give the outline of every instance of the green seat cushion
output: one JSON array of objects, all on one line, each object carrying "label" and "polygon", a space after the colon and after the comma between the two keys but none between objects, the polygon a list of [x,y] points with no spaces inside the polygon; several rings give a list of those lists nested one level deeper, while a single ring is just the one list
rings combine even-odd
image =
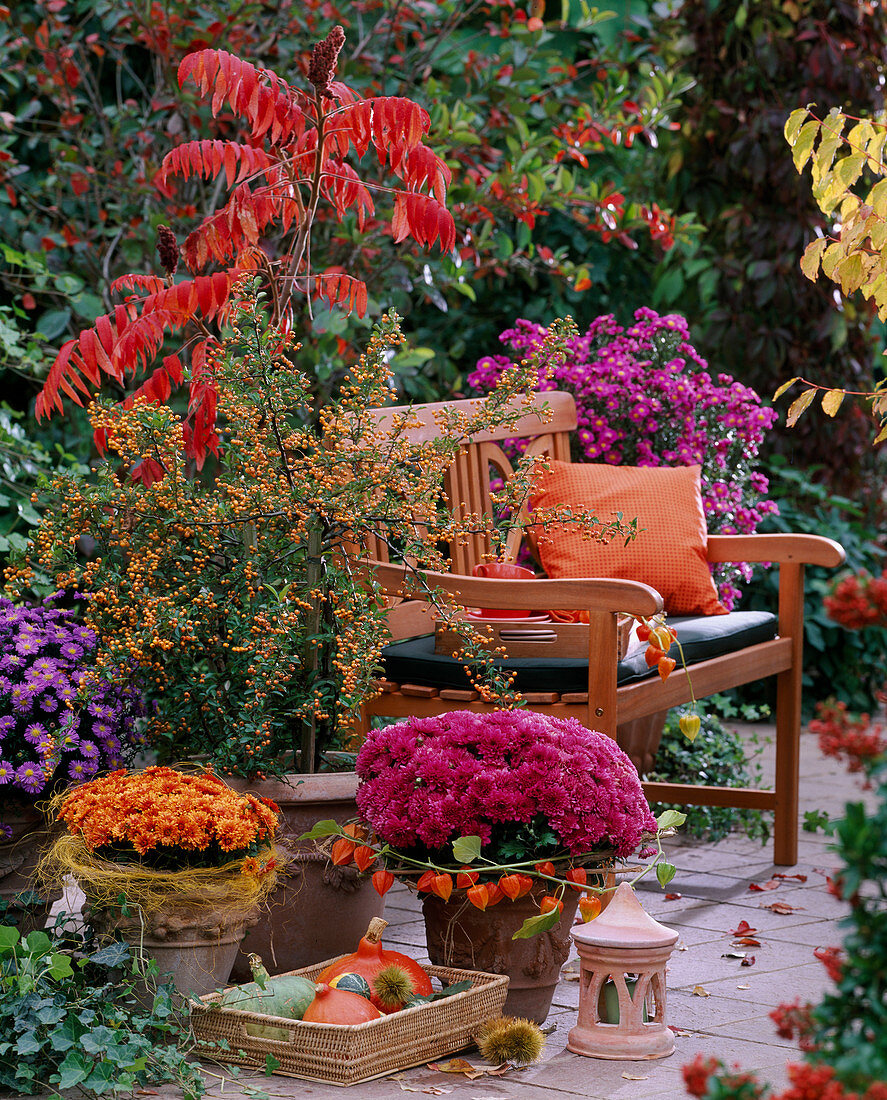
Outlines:
[{"label": "green seat cushion", "polygon": [[[776,636],[777,618],[768,612],[746,611],[717,616],[692,616],[671,618],[668,623],[677,631],[688,665],[740,650]],[[395,682],[431,686],[438,688],[470,689],[472,685],[461,663],[454,658],[434,653],[434,635],[427,634],[390,644],[383,651],[385,677]],[[540,658],[498,660],[496,665],[515,673],[515,687],[522,692],[547,691],[562,693],[587,691],[588,681],[588,661],[577,658]],[[617,681],[619,685],[636,682],[656,673],[647,666],[642,648],[617,665]],[[677,647],[673,645],[671,656],[678,660]]]}]

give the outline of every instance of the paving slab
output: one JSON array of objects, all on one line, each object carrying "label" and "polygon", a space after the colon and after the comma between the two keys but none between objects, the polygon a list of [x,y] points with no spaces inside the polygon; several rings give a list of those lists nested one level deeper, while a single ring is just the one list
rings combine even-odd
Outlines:
[{"label": "paving slab", "polygon": [[[209,1100],[310,1098],[314,1100],[349,1097],[370,1100],[399,1100],[408,1095],[441,1095],[466,1100],[679,1100],[686,1095],[680,1070],[700,1053],[757,1073],[777,1090],[787,1086],[786,1062],[801,1060],[794,1044],[777,1036],[769,1013],[779,1002],[817,1000],[830,985],[825,969],[812,955],[814,947],[841,943],[840,921],[849,906],[827,893],[826,878],[839,863],[823,833],[801,833],[797,868],[780,868],[772,863],[772,847],[735,833],[714,844],[678,835],[667,842],[668,857],[678,870],[666,893],[650,877],[638,884],[638,894],[647,912],[680,934],[667,971],[667,1018],[676,1035],[676,1052],[669,1058],[652,1061],[605,1061],[575,1055],[565,1049],[569,1032],[576,1024],[579,991],[577,958],[572,950],[545,1026],[550,1031],[541,1063],[524,1069],[509,1069],[504,1075],[469,1078],[422,1066],[345,1090],[333,1085],[246,1071],[235,1079],[230,1067],[206,1065]],[[836,819],[847,801],[873,800],[840,766],[820,756],[815,736],[802,736],[801,822],[804,809],[821,809]],[[386,897],[387,945],[426,959],[421,906],[414,894],[398,883]],[[741,920],[754,928],[761,947],[740,947],[755,964],[743,967],[740,959],[728,957]],[[769,728],[737,726],[747,736],[755,731],[764,742],[761,757],[765,778],[772,775],[773,747]],[[768,883],[776,873],[806,875],[806,881],[783,879],[775,889],[753,891],[749,885]],[[168,1086],[157,1090],[157,1100],[179,1100],[180,1091]],[[463,1054],[477,1069],[490,1069],[476,1051]],[[776,900],[796,907],[783,914],[766,907]]]}]

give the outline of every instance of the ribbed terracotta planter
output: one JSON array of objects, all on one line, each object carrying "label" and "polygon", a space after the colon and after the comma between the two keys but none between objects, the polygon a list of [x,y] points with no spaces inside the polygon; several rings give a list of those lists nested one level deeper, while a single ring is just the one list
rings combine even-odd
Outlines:
[{"label": "ribbed terracotta planter", "polygon": [[551,931],[526,939],[513,940],[512,936],[528,918],[539,914],[540,900],[549,890],[538,885],[533,892],[512,902],[505,898],[483,912],[466,901],[464,891],[455,891],[448,902],[428,893],[423,899],[428,954],[432,963],[507,975],[509,983],[503,1014],[526,1018],[541,1024],[547,1017],[563,965],[569,953],[571,943],[569,933],[577,909],[579,893],[568,889],[564,896],[564,909],[559,923]]},{"label": "ribbed terracotta planter", "polygon": [[[51,837],[43,816],[31,806],[6,804],[0,804],[0,822],[12,827],[12,836],[0,845],[0,897],[10,904],[7,913],[15,922],[22,938],[32,931],[45,927],[52,905],[62,897],[62,891],[36,890],[32,877],[41,853]],[[37,893],[42,901],[34,907],[23,908],[15,904],[16,896],[24,893]]]},{"label": "ribbed terracotta planter", "polygon": [[232,976],[236,982],[251,980],[246,954],[258,953],[271,973],[287,972],[353,951],[373,916],[381,916],[385,903],[372,886],[369,876],[361,876],[353,866],[337,867],[317,851],[313,842],[298,844],[298,838],[318,821],[331,818],[343,824],[357,815],[355,798],[358,780],[354,771],[287,776],[282,779],[260,781],[230,780],[234,788],[272,799],[281,808],[284,825],[279,840],[294,856],[291,866],[255,926],[250,929],[235,960]]},{"label": "ribbed terracotta planter", "polygon": [[199,997],[228,985],[233,964],[248,925],[256,919],[256,913],[240,914],[195,912],[173,899],[159,911],[144,920],[85,905],[83,909],[84,917],[97,933],[108,935],[142,949],[144,954],[155,959],[163,982],[171,979],[180,993]]}]

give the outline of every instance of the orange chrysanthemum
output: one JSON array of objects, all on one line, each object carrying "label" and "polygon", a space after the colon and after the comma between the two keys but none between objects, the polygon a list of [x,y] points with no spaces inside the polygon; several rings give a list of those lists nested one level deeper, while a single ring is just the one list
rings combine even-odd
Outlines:
[{"label": "orange chrysanthemum", "polygon": [[211,772],[190,774],[166,767],[152,767],[140,772],[117,771],[93,780],[65,795],[57,814],[72,835],[80,835],[90,851],[136,852],[140,857],[162,848],[232,856],[251,853],[257,844],[272,838],[278,827],[277,806],[269,800],[235,792]]}]

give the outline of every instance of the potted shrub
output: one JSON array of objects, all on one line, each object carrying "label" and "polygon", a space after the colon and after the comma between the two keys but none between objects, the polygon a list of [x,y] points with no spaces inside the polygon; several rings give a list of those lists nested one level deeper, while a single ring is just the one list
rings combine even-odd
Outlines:
[{"label": "potted shrub", "polygon": [[[662,854],[657,842],[662,830],[682,822],[683,815],[670,811],[657,822],[652,816],[633,764],[612,739],[585,728],[574,719],[560,719],[520,709],[491,713],[455,711],[434,717],[410,719],[370,732],[357,758],[359,824],[342,831],[331,822],[320,822],[311,833],[314,838],[333,837],[332,858],[370,869],[377,889],[384,892],[398,876],[422,893],[429,957],[436,963],[510,974],[506,1012],[544,1021],[569,947],[569,929],[578,904],[585,919],[593,919],[608,899],[614,865],[631,854]],[[656,862],[656,875],[664,886],[675,872],[671,864]]]},{"label": "potted shrub", "polygon": [[55,798],[55,818],[65,829],[41,860],[37,876],[51,884],[73,875],[86,898],[84,914],[91,927],[137,945],[156,960],[161,974],[171,974],[179,991],[199,996],[226,984],[246,926],[257,919],[259,908],[272,892],[287,857],[273,841],[279,825],[278,808],[271,801],[236,792],[210,771],[192,774],[157,765],[141,771],[120,770],[96,778]]},{"label": "potted shrub", "polygon": [[7,598],[0,598],[0,848],[0,897],[7,902],[6,920],[17,919],[23,933],[44,921],[54,895],[45,895],[31,907],[22,907],[40,846],[48,837],[42,803],[60,788],[85,781],[103,769],[119,767],[144,742],[139,720],[145,709],[137,681],[92,681],[98,640],[95,631],[83,623],[75,611],[62,605],[60,591],[35,606],[17,606]]}]

